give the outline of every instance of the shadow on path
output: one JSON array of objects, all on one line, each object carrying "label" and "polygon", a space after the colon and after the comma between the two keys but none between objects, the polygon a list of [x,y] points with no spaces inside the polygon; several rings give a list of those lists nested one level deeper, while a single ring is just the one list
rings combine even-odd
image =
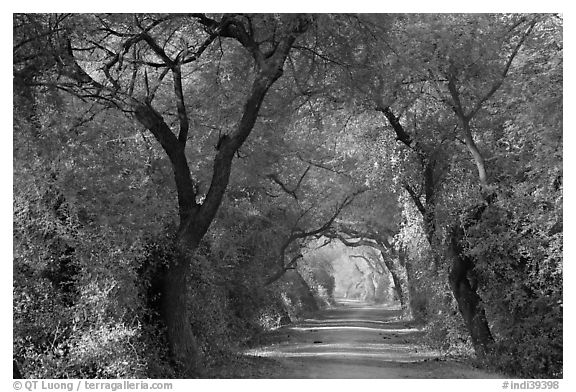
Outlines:
[{"label": "shadow on path", "polygon": [[307,319],[297,324],[284,327],[276,331],[280,343],[257,347],[247,351],[246,355],[273,358],[280,362],[282,370],[270,378],[499,378],[500,376],[478,370],[459,362],[442,360],[437,352],[424,349],[419,345],[423,332],[409,323],[398,320],[401,312],[398,306],[371,306],[358,301],[340,300],[337,307],[317,313],[315,318]]}]

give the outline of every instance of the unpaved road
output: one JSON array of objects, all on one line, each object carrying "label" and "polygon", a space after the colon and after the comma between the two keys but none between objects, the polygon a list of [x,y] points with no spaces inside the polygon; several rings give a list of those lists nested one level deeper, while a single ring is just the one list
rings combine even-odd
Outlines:
[{"label": "unpaved road", "polygon": [[305,320],[298,324],[285,327],[277,331],[280,343],[255,348],[248,351],[248,355],[272,358],[279,362],[279,370],[268,378],[499,378],[503,376],[482,371],[460,362],[441,359],[438,353],[424,349],[419,345],[423,332],[397,320],[399,312],[398,308],[369,306],[358,301],[341,301],[338,307],[319,313],[315,318]]}]

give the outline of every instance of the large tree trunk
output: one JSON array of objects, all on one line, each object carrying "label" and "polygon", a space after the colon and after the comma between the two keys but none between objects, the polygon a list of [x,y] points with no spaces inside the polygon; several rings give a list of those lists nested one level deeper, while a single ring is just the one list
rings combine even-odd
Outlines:
[{"label": "large tree trunk", "polygon": [[406,273],[405,266],[401,265],[400,261],[391,258],[382,253],[382,257],[386,266],[390,273],[395,287],[394,288],[398,296],[400,302],[404,317],[411,317],[412,314],[410,304],[410,297],[409,284]]},{"label": "large tree trunk", "polygon": [[201,375],[200,366],[201,357],[197,341],[192,330],[190,320],[187,301],[188,295],[187,278],[190,271],[190,264],[188,260],[186,254],[179,256],[177,261],[173,263],[165,270],[162,289],[161,306],[162,315],[167,331],[167,336],[170,349],[175,366],[182,378],[187,377],[197,377]]},{"label": "large tree trunk", "polygon": [[458,304],[459,310],[465,322],[471,337],[472,343],[476,353],[480,357],[482,357],[491,350],[494,340],[489,327],[482,301],[470,279],[473,272],[473,261],[469,256],[465,255],[462,245],[463,237],[463,231],[460,227],[456,227],[451,230],[448,248],[448,254],[449,258],[452,262],[449,278],[450,285],[454,296]]}]

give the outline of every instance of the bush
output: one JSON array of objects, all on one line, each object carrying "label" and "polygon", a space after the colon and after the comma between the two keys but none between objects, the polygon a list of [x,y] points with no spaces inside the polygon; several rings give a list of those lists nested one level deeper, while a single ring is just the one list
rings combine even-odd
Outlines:
[{"label": "bush", "polygon": [[493,206],[486,211],[481,222],[469,231],[470,253],[476,257],[480,288],[496,344],[489,362],[499,370],[519,377],[550,378],[562,377],[562,336],[563,332],[562,297],[562,232],[550,235],[550,229],[555,223],[548,212],[539,208],[526,196],[522,201],[502,197],[497,206]]}]

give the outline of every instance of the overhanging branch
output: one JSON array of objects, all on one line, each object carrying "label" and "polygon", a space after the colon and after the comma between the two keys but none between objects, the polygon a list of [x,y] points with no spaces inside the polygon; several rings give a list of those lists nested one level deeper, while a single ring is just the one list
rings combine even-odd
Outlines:
[{"label": "overhanging branch", "polygon": [[281,247],[279,260],[280,268],[266,281],[265,285],[268,285],[279,279],[286,271],[288,267],[292,267],[302,255],[299,252],[287,265],[285,262],[285,258],[289,247],[298,240],[310,237],[318,236],[328,231],[343,209],[351,203],[357,195],[363,193],[366,189],[361,189],[346,197],[343,202],[337,205],[334,212],[327,221],[318,228],[306,231],[299,229],[293,229],[291,233]]},{"label": "overhanging branch", "polygon": [[480,98],[472,110],[468,113],[466,115],[467,120],[471,120],[474,116],[481,108],[483,104],[491,98],[494,94],[502,85],[511,67],[513,61],[519,52],[526,39],[530,34],[538,21],[535,17],[529,25],[527,29],[521,37],[519,41],[511,53],[499,77],[493,84],[486,94]]}]

